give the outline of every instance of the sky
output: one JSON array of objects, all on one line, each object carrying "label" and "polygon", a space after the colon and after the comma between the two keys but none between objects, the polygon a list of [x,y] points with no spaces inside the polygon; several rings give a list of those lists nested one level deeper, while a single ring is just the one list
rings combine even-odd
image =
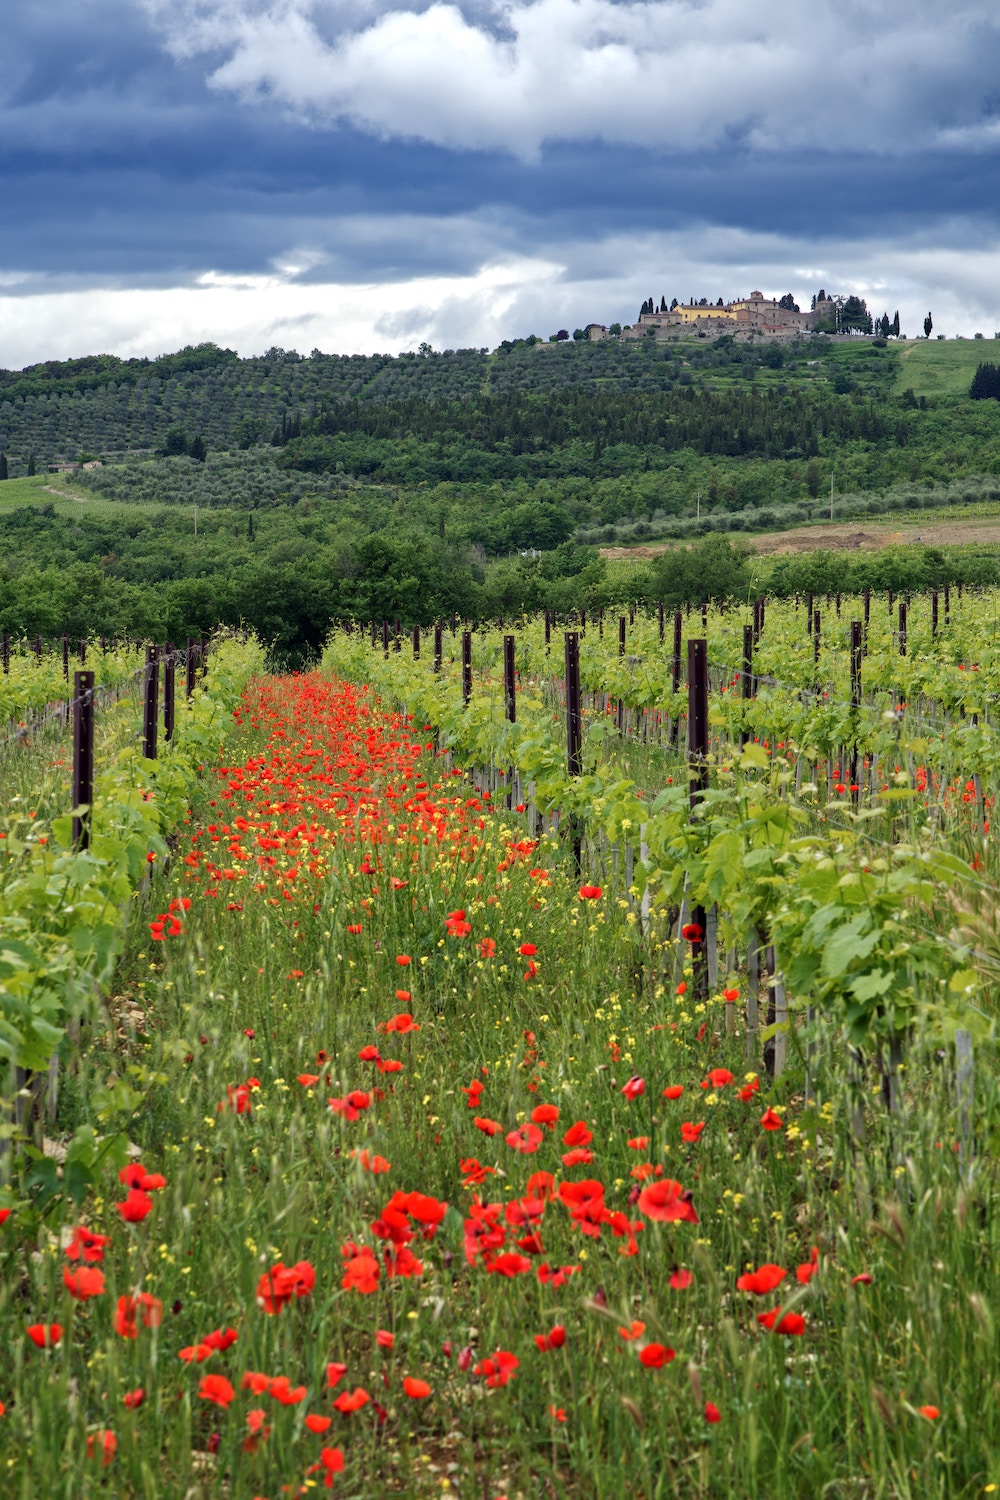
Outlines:
[{"label": "sky", "polygon": [[643,299],[793,294],[803,307],[818,290],[864,295],[875,313],[900,311],[904,333],[919,334],[927,311],[946,336],[1000,332],[1000,7],[962,0],[590,0],[16,0],[9,0],[0,73],[0,368],[97,352],[150,356],[209,339],[249,355],[273,347],[341,353],[494,346],[503,338],[636,318]]}]

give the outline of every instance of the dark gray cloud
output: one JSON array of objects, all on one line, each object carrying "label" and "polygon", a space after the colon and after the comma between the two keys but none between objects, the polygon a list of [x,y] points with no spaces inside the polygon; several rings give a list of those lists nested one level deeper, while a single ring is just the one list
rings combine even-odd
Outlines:
[{"label": "dark gray cloud", "polygon": [[[419,131],[408,114],[430,77],[416,53],[409,73],[383,79],[386,114],[377,120],[334,106],[327,53],[385,25],[386,4],[307,7],[304,0],[169,6],[173,31],[137,0],[27,0],[5,15],[0,100],[0,291],[6,304],[125,288],[196,288],[207,272],[226,278],[271,276],[314,288],[321,303],[332,285],[386,288],[384,335],[404,340],[410,327],[445,329],[448,342],[486,343],[504,316],[541,324],[558,286],[562,321],[633,316],[636,294],[729,294],[772,275],[776,289],[810,290],[813,269],[894,301],[936,299],[958,322],[991,318],[986,264],[998,240],[998,158],[994,142],[996,30],[991,10],[958,3],[936,56],[925,37],[940,8],[929,1],[811,7],[814,57],[804,55],[810,30],[785,1],[768,13],[767,53],[734,107],[700,137],[669,130],[669,109],[654,99],[623,114],[603,83],[582,126],[558,86],[541,105],[523,77],[552,16],[563,16],[565,49],[548,67],[553,76],[598,47],[597,20],[614,27],[643,67],[662,52],[662,18],[674,19],[689,61],[714,44],[730,22],[745,65],[753,44],[748,0],[710,0],[699,8],[666,3],[608,6],[601,0],[539,0],[539,6],[471,4],[460,13],[430,2],[406,14],[424,38],[445,23],[468,32],[521,121],[506,139],[472,99],[462,142],[432,121]],[[300,23],[316,20],[320,45],[312,105],[264,79],[221,73],[237,54],[246,61],[275,16],[285,24],[285,58],[299,56]],[[517,263],[516,287],[486,311],[476,304],[478,272]],[[46,355],[19,316],[0,363]],[[849,109],[862,110],[877,85],[890,116],[844,126]],[[519,92],[498,68],[497,39],[522,58]],[[266,294],[256,282],[245,287],[247,339],[266,325],[250,305]],[[456,283],[451,302],[445,292],[394,294],[426,277]],[[123,344],[146,335],[115,313],[106,334]],[[845,65],[864,51],[872,80],[845,86]],[[190,319],[210,338],[203,282]],[[807,94],[817,104],[807,127],[795,112]],[[38,319],[40,341],[60,325],[46,314]],[[699,74],[692,61],[687,97],[696,103]],[[676,62],[663,73],[663,91],[675,90]],[[329,346],[334,313],[320,319]],[[196,30],[207,17],[219,30]]]}]

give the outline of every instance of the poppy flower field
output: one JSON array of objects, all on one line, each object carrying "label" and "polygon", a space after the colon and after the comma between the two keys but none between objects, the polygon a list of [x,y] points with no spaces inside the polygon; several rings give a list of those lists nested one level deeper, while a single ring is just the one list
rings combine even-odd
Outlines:
[{"label": "poppy flower field", "polygon": [[[904,854],[880,868],[869,823],[854,827],[850,800],[797,790],[783,757],[713,745],[711,816],[693,828],[676,755],[653,736],[631,746],[596,702],[583,786],[560,785],[557,696],[522,678],[517,745],[490,688],[490,640],[479,640],[475,696],[466,707],[451,675],[352,634],[334,639],[320,672],[251,680],[146,883],[130,904],[126,937],[101,1010],[66,1047],[57,1119],[8,1129],[0,1201],[0,1493],[22,1496],[454,1496],[477,1500],[641,1496],[975,1496],[1000,1487],[994,1011],[962,899],[988,900],[989,842],[977,825],[991,785],[983,772],[970,804],[950,795],[940,846],[909,844],[931,820],[903,799],[892,832]],[[744,929],[768,921],[788,982],[784,1069],[768,1063],[764,1019],[751,1029]],[[949,1042],[977,1011],[971,1117],[963,1124]],[[703,895],[719,907],[720,958],[706,990],[693,907]],[[581,854],[548,815],[556,795],[590,825]],[[906,1037],[894,1108],[883,1100],[887,1048]],[[817,935],[824,922],[853,950],[835,974]]]}]

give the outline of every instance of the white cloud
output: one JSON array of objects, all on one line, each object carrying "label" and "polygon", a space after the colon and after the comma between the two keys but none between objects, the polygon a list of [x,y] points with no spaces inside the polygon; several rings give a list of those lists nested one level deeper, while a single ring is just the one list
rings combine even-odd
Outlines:
[{"label": "white cloud", "polygon": [[761,149],[911,150],[987,129],[985,100],[994,94],[1000,23],[995,6],[976,0],[954,0],[945,13],[937,0],[755,0],[499,0],[487,13],[444,0],[346,7],[331,0],[138,0],[162,29],[175,56],[211,55],[211,83],[248,100],[264,99],[319,123],[342,119],[379,135],[421,139],[453,148],[494,148],[531,159],[548,140],[591,139],[683,150],[724,146],[733,140]]},{"label": "white cloud", "polygon": [[302,283],[285,274],[232,276],[208,272],[191,285],[160,288],[43,288],[18,296],[0,294],[0,365],[14,369],[42,359],[67,358],[100,351],[127,357],[157,354],[209,339],[249,356],[272,346],[343,353],[391,351],[416,347],[421,340],[495,343],[505,336],[518,299],[527,289],[540,298],[555,285],[561,267],[539,259],[515,258],[491,264],[468,276],[415,278],[392,284]]},{"label": "white cloud", "polygon": [[[598,322],[632,321],[646,296],[729,298],[759,288],[771,296],[790,290],[804,307],[818,288],[866,296],[874,313],[901,311],[903,330],[916,335],[929,308],[938,333],[992,336],[1000,326],[1000,295],[995,276],[1000,243],[981,240],[971,226],[954,223],[933,243],[841,241],[821,244],[705,225],[673,233],[625,234],[541,246],[536,256],[496,255],[468,274],[415,277],[388,283],[301,282],[286,267],[302,265],[308,253],[291,250],[273,275],[237,277],[209,272],[192,284],[155,289],[59,286],[33,278],[30,291],[0,287],[0,364],[13,369],[39,360],[102,351],[128,356],[157,354],[207,339],[235,348],[244,356],[272,346],[343,353],[412,350],[424,339],[437,348],[495,346],[502,339]],[[446,234],[478,247],[489,227],[472,221],[406,221],[395,228],[434,239]],[[366,220],[344,228],[361,240],[371,231]]]}]

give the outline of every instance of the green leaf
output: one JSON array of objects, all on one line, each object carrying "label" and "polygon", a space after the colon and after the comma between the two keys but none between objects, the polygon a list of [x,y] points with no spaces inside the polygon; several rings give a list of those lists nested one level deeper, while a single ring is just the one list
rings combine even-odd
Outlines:
[{"label": "green leaf", "polygon": [[893,979],[893,972],[878,968],[858,976],[849,984],[848,989],[859,1001],[864,1002],[885,994],[892,987]]},{"label": "green leaf", "polygon": [[836,978],[845,973],[852,962],[868,957],[880,940],[880,933],[876,930],[865,934],[863,930],[870,920],[867,913],[863,913],[838,929],[823,948],[822,967],[824,974],[831,978]]}]

